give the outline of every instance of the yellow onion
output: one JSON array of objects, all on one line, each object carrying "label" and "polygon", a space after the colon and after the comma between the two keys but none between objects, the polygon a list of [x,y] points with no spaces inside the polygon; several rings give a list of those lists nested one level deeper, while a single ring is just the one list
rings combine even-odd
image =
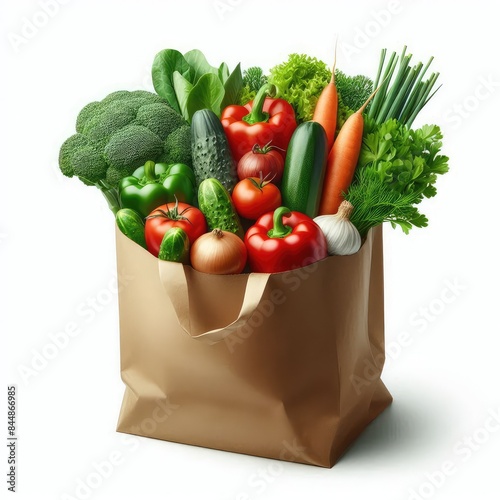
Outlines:
[{"label": "yellow onion", "polygon": [[246,264],[247,256],[247,251],[245,245],[241,239],[233,233],[214,228],[212,232],[206,233],[196,239],[191,248],[190,257],[192,267],[198,271],[210,274],[237,274],[242,272]]}]

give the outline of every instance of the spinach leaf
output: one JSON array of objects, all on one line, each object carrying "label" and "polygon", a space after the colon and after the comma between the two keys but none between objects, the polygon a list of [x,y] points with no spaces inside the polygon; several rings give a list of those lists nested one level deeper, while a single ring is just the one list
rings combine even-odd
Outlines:
[{"label": "spinach leaf", "polygon": [[221,82],[217,76],[211,73],[207,73],[200,78],[195,86],[193,86],[187,98],[186,104],[189,121],[197,110],[210,108],[216,115],[220,115],[222,101],[224,97],[224,88]]},{"label": "spinach leaf", "polygon": [[175,91],[179,105],[181,114],[187,122],[190,118],[187,109],[187,101],[190,93],[193,87],[192,83],[185,78],[176,70],[173,75],[173,82]]},{"label": "spinach leaf", "polygon": [[240,96],[242,90],[243,82],[241,68],[239,63],[224,83],[224,87],[225,93],[221,106],[222,109],[231,104],[237,103]]},{"label": "spinach leaf", "polygon": [[177,95],[174,88],[173,79],[174,72],[177,71],[183,76],[188,78],[191,70],[190,66],[182,54],[176,50],[172,49],[166,49],[159,52],[155,57],[152,68],[152,79],[155,90],[159,96],[167,100],[167,101],[173,109],[180,113],[181,111],[179,104]]},{"label": "spinach leaf", "polygon": [[194,49],[183,55],[178,51],[173,49],[165,49],[158,53],[153,62],[152,73],[154,87],[159,96],[163,98],[190,123],[193,113],[199,109],[210,109],[219,116],[222,107],[237,103],[243,86],[241,68],[239,63],[232,73],[224,62],[217,68],[210,65],[201,51]]},{"label": "spinach leaf", "polygon": [[226,63],[224,61],[220,66],[218,71],[219,79],[223,82],[221,83],[225,84],[230,75],[229,69]]},{"label": "spinach leaf", "polygon": [[214,68],[208,63],[204,55],[201,51],[195,49],[188,52],[183,56],[191,68],[189,81],[195,85],[201,77],[206,74],[211,74],[218,75],[218,69]]}]

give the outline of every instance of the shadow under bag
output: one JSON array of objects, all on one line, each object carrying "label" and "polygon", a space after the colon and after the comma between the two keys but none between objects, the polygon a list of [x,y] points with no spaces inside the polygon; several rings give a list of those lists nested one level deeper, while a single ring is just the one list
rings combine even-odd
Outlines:
[{"label": "shadow under bag", "polygon": [[224,276],[199,273],[188,266],[159,260],[116,230],[118,274],[126,277],[119,289],[121,374],[126,387],[117,427],[120,432],[217,449],[326,467],[331,467],[368,424],[391,403],[392,398],[380,378],[384,362],[384,316],[382,230],[381,225],[370,231],[359,252],[350,256],[332,256],[314,264],[288,272],[272,274],[256,273]]}]

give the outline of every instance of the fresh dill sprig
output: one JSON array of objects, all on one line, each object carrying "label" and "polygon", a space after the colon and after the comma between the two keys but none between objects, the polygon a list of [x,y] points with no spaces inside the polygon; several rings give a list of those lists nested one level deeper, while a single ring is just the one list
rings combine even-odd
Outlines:
[{"label": "fresh dill sprig", "polygon": [[422,227],[427,226],[428,220],[414,205],[419,204],[423,197],[422,192],[401,193],[395,190],[381,178],[378,172],[371,167],[357,169],[355,180],[346,195],[346,199],[355,207],[350,219],[363,237],[370,228],[389,221],[393,227],[400,226],[406,235],[413,226]]}]

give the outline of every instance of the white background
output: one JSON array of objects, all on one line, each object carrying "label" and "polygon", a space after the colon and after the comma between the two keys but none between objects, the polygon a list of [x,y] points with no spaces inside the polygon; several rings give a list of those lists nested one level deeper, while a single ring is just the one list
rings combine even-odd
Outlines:
[{"label": "white background", "polygon": [[[84,498],[81,482],[96,477],[94,465],[116,458],[114,468],[86,495],[93,499],[172,498],[241,499],[383,499],[434,498],[438,499],[499,498],[500,422],[494,425],[490,412],[500,412],[498,249],[493,240],[498,231],[499,107],[498,23],[492,2],[378,1],[265,0],[178,1],[164,0],[52,0],[51,17],[43,16],[42,1],[3,0],[1,9],[2,111],[3,150],[0,219],[2,366],[0,436],[6,435],[6,386],[18,385],[18,499]],[[444,153],[451,157],[451,171],[438,181],[438,196],[421,205],[431,224],[406,236],[400,231],[385,227],[386,333],[389,353],[384,379],[394,397],[394,405],[370,426],[332,470],[287,463],[147,439],[125,440],[114,430],[124,388],[119,375],[119,345],[117,297],[109,291],[115,282],[114,220],[99,192],[59,173],[57,167],[58,147],[72,131],[80,107],[117,89],[151,89],[150,68],[154,55],[163,48],[202,49],[212,64],[273,67],[291,52],[303,52],[331,62],[335,36],[339,35],[338,67],[351,75],[360,72],[374,76],[381,48],[399,51],[405,43],[418,62],[432,56],[443,87],[420,115],[416,125],[436,122],[445,133]],[[80,333],[55,354],[50,348],[51,336],[75,327]],[[91,317],[85,301],[110,296],[112,301]],[[7,467],[7,448],[0,453],[2,479]],[[23,378],[19,368],[35,365],[36,371]],[[44,348],[54,359],[39,360]],[[446,461],[450,475],[438,473]],[[3,478],[0,492],[8,494]]]}]

